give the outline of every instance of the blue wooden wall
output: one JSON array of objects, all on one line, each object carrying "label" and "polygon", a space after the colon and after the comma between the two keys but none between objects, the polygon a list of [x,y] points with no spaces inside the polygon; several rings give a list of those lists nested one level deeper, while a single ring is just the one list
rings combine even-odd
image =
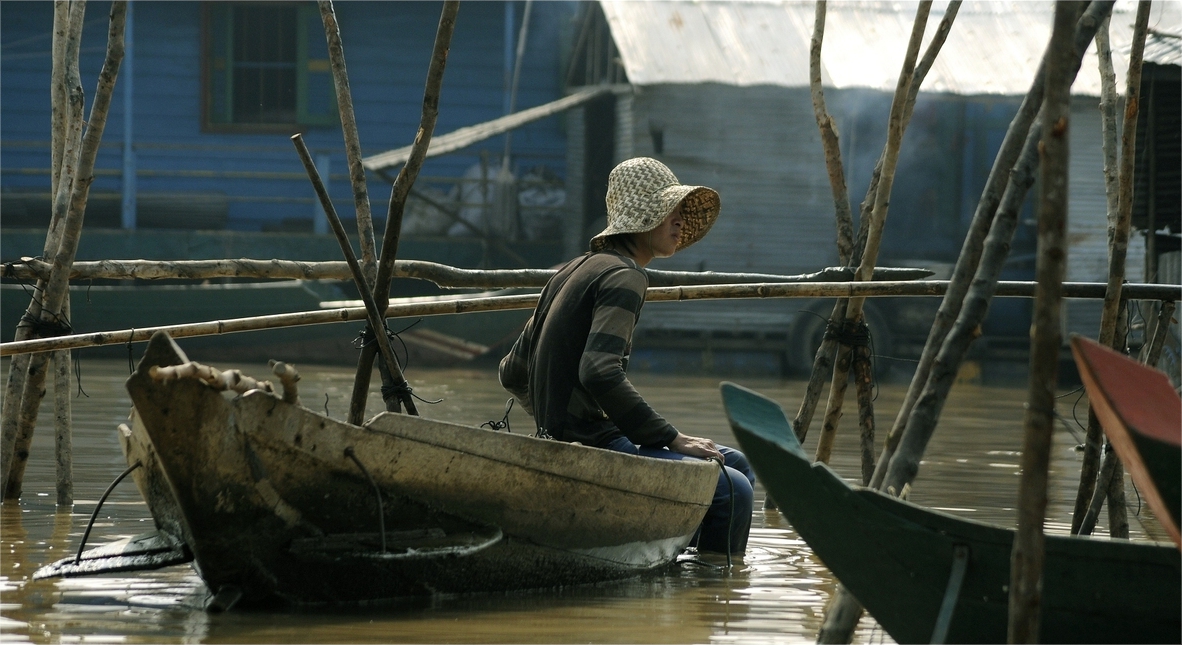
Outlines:
[{"label": "blue wooden wall", "polygon": [[[290,218],[311,218],[313,193],[305,177],[268,178],[257,173],[303,173],[287,133],[253,134],[203,132],[201,123],[202,11],[200,2],[161,2],[137,0],[134,5],[134,60],[133,139],[137,158],[139,194],[224,192],[229,198],[228,230],[258,231]],[[423,87],[441,7],[440,2],[340,2],[336,3],[364,155],[369,155],[412,143],[420,118]],[[49,190],[49,93],[52,2],[2,2],[0,10],[0,189],[7,191]],[[498,2],[468,2],[461,5],[445,76],[436,135],[504,114],[505,4]],[[562,67],[579,4],[571,2],[535,2],[517,100],[519,110],[562,97]],[[540,163],[564,175],[565,135],[561,117],[552,117],[519,129],[513,136],[514,163],[521,171]],[[121,188],[124,98],[117,86],[97,165],[99,173],[91,194],[118,194]],[[331,167],[330,191],[343,218],[353,213],[340,127],[306,128],[304,138],[314,154],[329,154]],[[109,3],[92,1],[87,7],[81,67],[88,112],[106,47]],[[498,159],[504,142],[496,137],[462,152],[427,161],[422,177],[457,177],[479,159],[482,148]],[[370,178],[369,188],[375,216],[383,216],[390,187],[378,178]],[[522,18],[524,2],[514,4],[514,40]],[[236,177],[225,173],[256,173]]]}]

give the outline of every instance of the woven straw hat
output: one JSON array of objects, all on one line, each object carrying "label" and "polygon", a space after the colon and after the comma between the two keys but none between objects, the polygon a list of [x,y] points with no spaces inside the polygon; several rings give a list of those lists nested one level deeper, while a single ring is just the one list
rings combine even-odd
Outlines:
[{"label": "woven straw hat", "polygon": [[639,233],[653,230],[681,203],[684,223],[677,250],[688,247],[703,237],[715,222],[720,210],[720,198],[716,191],[707,187],[682,185],[669,168],[659,161],[646,157],[638,157],[621,162],[610,172],[606,196],[607,227],[590,240],[591,251],[603,250],[608,236],[625,233]]}]

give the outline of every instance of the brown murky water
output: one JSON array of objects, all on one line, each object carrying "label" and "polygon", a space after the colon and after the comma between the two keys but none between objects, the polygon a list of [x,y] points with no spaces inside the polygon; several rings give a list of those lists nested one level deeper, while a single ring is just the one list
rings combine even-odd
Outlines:
[{"label": "brown murky water", "polygon": [[[89,396],[73,398],[75,503],[72,509],[55,508],[52,428],[39,427],[26,475],[23,500],[0,507],[0,633],[1,642],[166,643],[355,643],[388,642],[443,643],[674,643],[813,642],[835,581],[784,519],[776,513],[756,510],[749,550],[728,575],[708,567],[683,565],[644,579],[557,591],[438,599],[417,604],[368,610],[208,614],[201,610],[209,592],[188,564],[151,572],[78,579],[31,581],[37,567],[74,553],[102,490],[125,468],[114,430],[127,416],[131,402],[122,386],[128,372],[127,362],[84,359],[81,386]],[[1014,526],[1024,389],[959,385],[954,391],[912,493],[912,501],[1001,526]],[[734,444],[722,411],[717,378],[638,375],[632,380],[652,404],[684,432]],[[417,393],[428,399],[445,398],[442,404],[422,407],[425,416],[475,424],[502,417],[506,397],[491,371],[417,369],[409,375]],[[94,545],[152,530],[152,521],[132,482],[122,482],[105,504],[88,543]],[[1077,442],[1062,424],[1056,431],[1048,515],[1050,531],[1066,533],[1078,474]],[[353,376],[349,368],[302,366],[301,395],[306,404],[343,418]],[[794,412],[803,391],[803,382],[757,379],[731,379],[770,395]],[[839,438],[832,466],[849,479],[857,478],[857,434],[846,427]],[[879,427],[890,427],[905,386],[883,386],[875,403]],[[1131,520],[1134,539],[1163,536],[1146,509]],[[854,639],[858,643],[891,642],[871,618],[865,617]],[[515,409],[510,418],[516,431],[532,431],[528,417]],[[1070,420],[1077,394],[1062,397],[1058,411]],[[264,376],[266,366],[215,365]],[[377,413],[381,397],[370,396],[371,412]],[[757,510],[762,508],[763,490],[756,488]],[[818,433],[812,431],[805,447],[810,451]],[[1140,508],[1135,495],[1130,495],[1130,511]]]}]

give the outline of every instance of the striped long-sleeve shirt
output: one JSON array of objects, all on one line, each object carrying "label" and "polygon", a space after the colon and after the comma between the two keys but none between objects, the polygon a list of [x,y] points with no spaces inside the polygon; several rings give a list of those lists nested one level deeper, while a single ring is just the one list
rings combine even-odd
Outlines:
[{"label": "striped long-sleeve shirt", "polygon": [[666,446],[677,436],[677,430],[647,404],[628,380],[625,372],[633,334],[648,283],[646,274],[631,259],[609,250],[580,256],[562,267],[543,289],[537,308],[508,355],[500,362],[500,382],[533,415],[538,426],[556,439],[600,447],[621,434],[637,445]]}]

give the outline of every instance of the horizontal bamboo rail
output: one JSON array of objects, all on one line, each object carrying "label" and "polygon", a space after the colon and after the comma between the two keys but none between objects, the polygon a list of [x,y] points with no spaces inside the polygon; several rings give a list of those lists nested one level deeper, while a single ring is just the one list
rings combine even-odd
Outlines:
[{"label": "horizontal bamboo rail", "polygon": [[[74,262],[69,280],[109,279],[122,280],[192,279],[197,280],[228,278],[352,280],[350,271],[345,261],[310,262],[289,260],[220,259],[172,261],[140,260],[111,260]],[[427,261],[413,260],[397,260],[394,277],[426,280],[444,288],[488,288],[541,287],[555,274],[555,269],[516,269],[494,270],[464,269]],[[672,286],[682,284],[718,284],[804,282],[836,282],[852,279],[854,270],[847,268],[827,268],[813,273],[794,275],[646,270],[651,286]],[[24,257],[20,261],[2,264],[2,277],[30,280],[47,277],[51,264],[38,258]],[[873,276],[876,281],[918,280],[933,274],[924,268],[878,268]]]},{"label": "horizontal bamboo rail", "polygon": [[[176,338],[210,335],[307,325],[366,320],[365,307],[352,307],[316,311],[300,312],[116,331],[86,333],[0,344],[0,357],[65,349],[103,346],[147,341],[156,331],[164,331]],[[878,282],[775,283],[649,287],[645,301],[660,302],[713,299],[895,297],[942,296],[948,287],[948,281]],[[386,318],[421,317],[489,311],[529,309],[537,306],[538,294],[466,298],[432,302],[394,303],[385,312]],[[1125,297],[1132,300],[1156,300],[1172,302],[1179,300],[1182,294],[1177,285],[1129,284],[1123,290]],[[1063,283],[1063,296],[1067,298],[1103,299],[1106,283]],[[1036,284],[1032,282],[998,282],[996,295],[1003,297],[1034,297]]]}]

